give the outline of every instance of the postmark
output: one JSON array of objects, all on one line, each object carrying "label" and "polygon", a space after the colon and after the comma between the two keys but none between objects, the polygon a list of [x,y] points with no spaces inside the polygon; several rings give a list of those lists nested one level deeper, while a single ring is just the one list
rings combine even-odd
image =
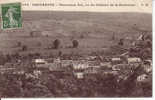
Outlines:
[{"label": "postmark", "polygon": [[4,29],[8,29],[21,28],[22,26],[22,22],[21,7],[21,3],[9,3],[5,4],[1,4],[1,13],[2,23],[1,28]]}]

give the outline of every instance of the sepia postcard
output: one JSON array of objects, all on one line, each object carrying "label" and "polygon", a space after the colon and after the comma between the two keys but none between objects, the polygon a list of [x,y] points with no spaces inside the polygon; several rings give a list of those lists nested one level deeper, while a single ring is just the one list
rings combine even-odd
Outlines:
[{"label": "sepia postcard", "polygon": [[152,63],[152,0],[0,0],[0,47],[0,98],[76,98],[129,98],[153,98],[152,74],[153,72]]}]

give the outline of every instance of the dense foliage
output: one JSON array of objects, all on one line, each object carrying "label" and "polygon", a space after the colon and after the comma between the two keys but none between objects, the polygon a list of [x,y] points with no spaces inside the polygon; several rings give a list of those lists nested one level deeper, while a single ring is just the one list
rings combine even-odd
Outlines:
[{"label": "dense foliage", "polygon": [[3,74],[0,75],[0,95],[3,97],[132,97],[151,96],[152,90],[152,82],[138,83],[136,81],[136,76],[135,78],[137,72],[135,73],[129,78],[125,81],[117,81],[117,76],[110,74],[105,75],[100,73],[91,75],[86,77],[83,79],[76,79],[71,73],[53,72],[45,71],[38,77],[27,77],[28,74],[35,76],[29,69],[25,74],[15,74],[11,73]]}]

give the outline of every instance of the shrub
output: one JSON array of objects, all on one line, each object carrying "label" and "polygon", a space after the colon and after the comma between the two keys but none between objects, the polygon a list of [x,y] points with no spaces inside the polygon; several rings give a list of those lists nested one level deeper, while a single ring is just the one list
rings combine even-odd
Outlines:
[{"label": "shrub", "polygon": [[77,40],[73,40],[72,42],[73,46],[73,48],[77,48],[79,44]]},{"label": "shrub", "polygon": [[60,41],[61,40],[58,39],[54,40],[53,44],[54,48],[54,49],[58,49],[60,45]]}]

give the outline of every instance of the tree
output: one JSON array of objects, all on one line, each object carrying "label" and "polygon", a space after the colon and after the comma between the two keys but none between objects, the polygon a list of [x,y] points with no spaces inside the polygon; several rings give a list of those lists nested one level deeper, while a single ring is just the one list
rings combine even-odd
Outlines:
[{"label": "tree", "polygon": [[119,43],[117,44],[123,46],[124,44],[123,39],[120,39]]},{"label": "tree", "polygon": [[42,45],[41,42],[38,42],[37,45],[38,46],[40,47]]},{"label": "tree", "polygon": [[61,40],[58,39],[54,40],[53,44],[54,48],[54,49],[58,49],[60,45],[60,41]]},{"label": "tree", "polygon": [[146,43],[146,47],[148,48],[152,48],[152,41],[151,40],[147,40]]},{"label": "tree", "polygon": [[11,60],[11,56],[12,55],[8,54],[6,56],[6,62],[10,62]]},{"label": "tree", "polygon": [[2,54],[0,54],[0,65],[4,65],[6,61],[5,56]]},{"label": "tree", "polygon": [[17,47],[21,47],[22,43],[21,42],[17,42]]},{"label": "tree", "polygon": [[30,32],[30,37],[34,37],[34,32],[32,32],[34,31]]},{"label": "tree", "polygon": [[14,55],[13,53],[13,57],[17,59],[21,57],[20,56],[18,52],[17,51]]},{"label": "tree", "polygon": [[58,56],[62,56],[62,52],[60,50],[58,53]]},{"label": "tree", "polygon": [[84,34],[81,34],[80,37],[81,39],[85,38]]},{"label": "tree", "polygon": [[149,40],[152,41],[152,35],[149,34],[145,36],[145,40]]},{"label": "tree", "polygon": [[115,33],[113,33],[112,38],[112,40],[115,40]]},{"label": "tree", "polygon": [[73,46],[73,48],[77,48],[79,44],[77,40],[73,40],[72,42]]},{"label": "tree", "polygon": [[26,51],[27,50],[27,46],[25,45],[22,46],[22,51]]}]

